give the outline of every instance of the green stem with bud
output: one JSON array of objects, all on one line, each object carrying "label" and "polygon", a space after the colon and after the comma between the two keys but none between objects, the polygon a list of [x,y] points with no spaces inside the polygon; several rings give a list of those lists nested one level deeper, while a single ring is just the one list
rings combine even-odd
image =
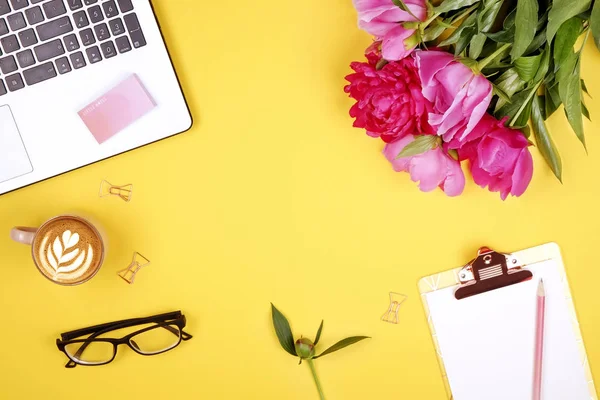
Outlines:
[{"label": "green stem with bud", "polygon": [[318,391],[320,396],[320,400],[325,400],[325,397],[322,389],[321,384],[319,379],[314,365],[314,361],[311,359],[307,359],[306,362],[307,362],[309,366]]}]

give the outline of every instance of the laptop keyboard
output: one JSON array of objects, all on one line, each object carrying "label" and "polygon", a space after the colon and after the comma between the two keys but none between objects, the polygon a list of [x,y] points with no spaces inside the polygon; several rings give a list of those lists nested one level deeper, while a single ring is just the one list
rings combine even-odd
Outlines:
[{"label": "laptop keyboard", "polygon": [[137,16],[134,11],[133,0],[0,0],[0,96],[40,83],[116,56],[146,45],[146,41]]}]

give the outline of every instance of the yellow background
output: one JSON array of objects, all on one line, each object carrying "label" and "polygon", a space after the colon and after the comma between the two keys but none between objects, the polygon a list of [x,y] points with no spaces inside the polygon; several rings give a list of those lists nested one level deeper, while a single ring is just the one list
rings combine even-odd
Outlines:
[{"label": "yellow background", "polygon": [[[380,152],[383,144],[352,128],[348,110],[352,103],[342,91],[351,60],[360,60],[371,38],[356,28],[356,16],[350,0],[257,1],[155,0],[155,7],[195,119],[194,129],[183,135],[0,197],[0,310],[0,399],[317,399],[308,368],[281,350],[270,323],[270,301],[289,317],[295,334],[313,336],[321,319],[325,320],[323,347],[349,335],[367,335],[373,338],[316,362],[328,399],[445,399],[445,392],[416,286],[418,278],[466,263],[483,244],[508,252],[555,240],[562,248],[592,368],[600,366],[599,227],[600,140],[597,123],[586,122],[589,157],[558,112],[550,124],[565,163],[564,186],[558,183],[534,149],[536,173],[525,197],[505,201],[469,182],[464,196],[450,199],[440,191],[423,195],[405,174],[394,173]],[[8,233],[13,225],[37,225],[51,216],[69,211],[83,212],[103,221],[112,245],[105,266],[93,280],[80,287],[66,288],[51,284],[32,265],[27,247],[9,242]],[[53,344],[59,332],[123,318],[149,315],[177,309],[184,310],[193,339],[161,357],[142,357],[123,347],[114,363],[106,367],[64,369],[65,357]],[[594,119],[600,121],[600,55],[589,40],[582,69],[594,99],[588,101]],[[115,183],[134,183],[133,202],[98,198],[98,186],[104,177]],[[115,275],[129,263],[134,250],[153,261],[130,287]],[[390,291],[408,294],[397,325],[381,322]]]}]

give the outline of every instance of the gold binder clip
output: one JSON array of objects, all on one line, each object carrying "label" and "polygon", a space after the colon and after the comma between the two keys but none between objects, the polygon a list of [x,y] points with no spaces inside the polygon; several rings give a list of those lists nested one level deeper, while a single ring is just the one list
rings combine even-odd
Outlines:
[{"label": "gold binder clip", "polygon": [[523,265],[517,257],[511,254],[506,254],[497,252],[487,247],[483,247],[478,250],[478,256],[470,262],[458,272],[458,276],[461,286],[456,290],[455,295],[456,299],[462,299],[479,294],[526,281],[532,279],[533,275],[531,271],[523,269]]},{"label": "gold binder clip", "polygon": [[130,284],[133,284],[137,273],[144,267],[149,265],[150,261],[139,253],[135,252],[131,263],[128,267],[122,270],[117,273],[120,277]]},{"label": "gold binder clip", "polygon": [[390,304],[388,310],[381,318],[382,321],[395,324],[398,324],[399,320],[399,316],[398,316],[401,304],[407,299],[407,296],[398,293],[390,292]]},{"label": "gold binder clip", "polygon": [[100,186],[99,197],[116,196],[120,197],[123,201],[129,202],[131,201],[133,190],[133,185],[129,184],[120,186],[113,185],[109,182],[107,180],[103,180]]}]

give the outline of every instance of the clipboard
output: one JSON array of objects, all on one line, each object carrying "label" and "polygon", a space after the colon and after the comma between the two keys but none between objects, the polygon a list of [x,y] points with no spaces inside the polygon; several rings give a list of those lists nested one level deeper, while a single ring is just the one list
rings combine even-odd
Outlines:
[{"label": "clipboard", "polygon": [[455,400],[532,400],[533,377],[536,289],[539,281],[542,277],[546,288],[546,317],[542,385],[542,399],[547,400],[598,400],[594,383],[559,247],[554,242],[511,254],[503,254],[485,247],[479,250],[476,258],[464,266],[423,278],[418,283],[448,397]]}]

